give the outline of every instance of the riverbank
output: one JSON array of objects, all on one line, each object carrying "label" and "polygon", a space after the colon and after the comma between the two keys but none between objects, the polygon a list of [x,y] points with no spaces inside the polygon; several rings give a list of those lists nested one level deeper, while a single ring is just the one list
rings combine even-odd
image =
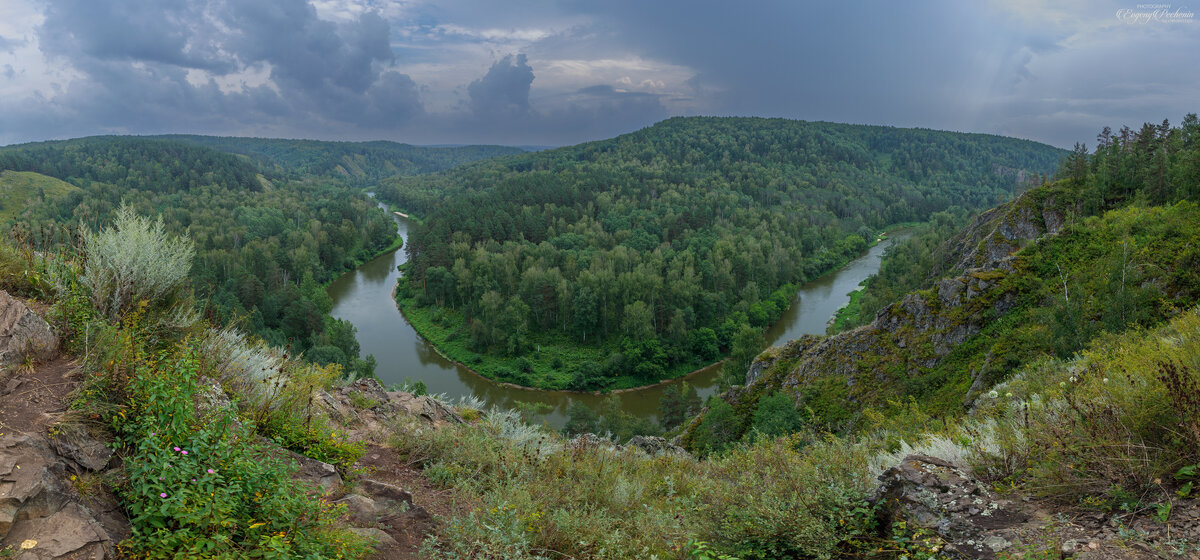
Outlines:
[{"label": "riverbank", "polygon": [[412,298],[397,297],[397,290],[393,289],[393,300],[403,317],[418,335],[423,338],[438,355],[472,374],[502,386],[522,390],[559,392],[574,394],[610,394],[645,389],[677,381],[702,372],[725,360],[712,363],[690,362],[678,364],[667,371],[665,378],[649,384],[631,374],[610,378],[605,387],[589,390],[573,390],[569,388],[578,366],[585,362],[593,362],[600,366],[611,355],[620,351],[613,343],[597,346],[580,346],[565,336],[539,334],[530,337],[529,346],[533,349],[521,356],[513,357],[485,356],[468,348],[463,318],[459,312],[449,309],[416,306]]}]

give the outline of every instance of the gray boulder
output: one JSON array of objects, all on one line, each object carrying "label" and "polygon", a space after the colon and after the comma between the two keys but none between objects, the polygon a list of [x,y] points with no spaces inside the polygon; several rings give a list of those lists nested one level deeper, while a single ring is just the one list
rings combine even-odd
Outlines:
[{"label": "gray boulder", "polygon": [[6,291],[0,290],[0,366],[8,366],[20,363],[27,358],[43,361],[50,360],[57,356],[59,339],[52,331],[48,323],[40,317],[21,301],[9,295]]}]

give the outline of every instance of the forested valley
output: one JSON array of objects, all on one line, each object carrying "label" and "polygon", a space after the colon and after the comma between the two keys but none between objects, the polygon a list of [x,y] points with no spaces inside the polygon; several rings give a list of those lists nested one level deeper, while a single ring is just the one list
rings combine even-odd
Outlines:
[{"label": "forested valley", "polygon": [[[360,360],[354,325],[328,316],[332,303],[324,288],[328,281],[399,242],[393,221],[359,188],[366,180],[386,174],[431,171],[490,155],[519,151],[502,147],[424,148],[386,142],[359,143],[184,136],[167,138],[101,137],[0,147],[0,169],[36,177],[23,186],[5,184],[7,191],[25,191],[3,215],[11,217],[2,226],[12,237],[43,251],[77,245],[81,225],[94,231],[110,223],[115,211],[125,205],[141,216],[160,216],[168,232],[187,235],[195,243],[196,255],[191,272],[191,286],[209,319],[216,324],[235,324],[278,347],[286,347],[316,363],[337,363],[353,375],[370,375],[374,365],[370,358]],[[39,184],[65,186],[47,189]]]},{"label": "forested valley", "polygon": [[1039,143],[987,135],[769,119],[732,118],[674,118],[634,133],[556,150],[491,159],[431,175],[391,178],[377,187],[378,197],[419,217],[408,242],[409,266],[396,296],[412,322],[443,350],[489,377],[528,386],[590,390],[638,386],[675,376],[732,353],[731,370],[739,370],[760,349],[762,329],[783,312],[799,284],[821,275],[862,252],[887,225],[925,221],[940,211],[960,215],[1014,196],[1050,173],[1064,152]]}]

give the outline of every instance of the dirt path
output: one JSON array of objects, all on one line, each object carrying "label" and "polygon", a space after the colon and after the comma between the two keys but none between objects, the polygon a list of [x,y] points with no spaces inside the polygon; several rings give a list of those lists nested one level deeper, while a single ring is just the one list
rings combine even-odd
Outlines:
[{"label": "dirt path", "polygon": [[18,433],[30,435],[45,435],[48,428],[58,420],[67,408],[67,397],[82,381],[81,372],[77,363],[63,356],[46,363],[37,365],[32,371],[21,367],[15,367],[7,373],[0,376],[0,433]]},{"label": "dirt path", "polygon": [[365,453],[355,466],[368,478],[400,487],[412,494],[414,508],[401,514],[392,515],[379,520],[384,530],[397,541],[397,545],[381,547],[369,558],[373,560],[407,560],[424,558],[420,553],[420,549],[427,535],[436,531],[437,525],[432,516],[446,517],[465,512],[470,507],[452,491],[438,488],[429,481],[418,468],[405,461],[396,450],[375,444],[369,444]]}]

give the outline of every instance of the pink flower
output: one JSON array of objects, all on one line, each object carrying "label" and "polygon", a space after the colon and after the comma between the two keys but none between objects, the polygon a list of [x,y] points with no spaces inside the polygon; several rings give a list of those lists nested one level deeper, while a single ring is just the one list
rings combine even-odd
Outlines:
[{"label": "pink flower", "polygon": [[173,450],[177,452],[181,451],[181,448],[179,447],[174,447]]},{"label": "pink flower", "polygon": [[167,494],[165,493],[160,493],[160,497],[162,498],[166,498],[167,496]]},{"label": "pink flower", "polygon": [[194,478],[190,480],[192,480],[192,482],[196,482],[196,479]]},{"label": "pink flower", "polygon": [[188,453],[188,451],[184,450],[180,452],[183,454],[181,455],[187,455]]},{"label": "pink flower", "polygon": [[211,468],[207,470],[208,474],[214,474],[215,471]]}]

